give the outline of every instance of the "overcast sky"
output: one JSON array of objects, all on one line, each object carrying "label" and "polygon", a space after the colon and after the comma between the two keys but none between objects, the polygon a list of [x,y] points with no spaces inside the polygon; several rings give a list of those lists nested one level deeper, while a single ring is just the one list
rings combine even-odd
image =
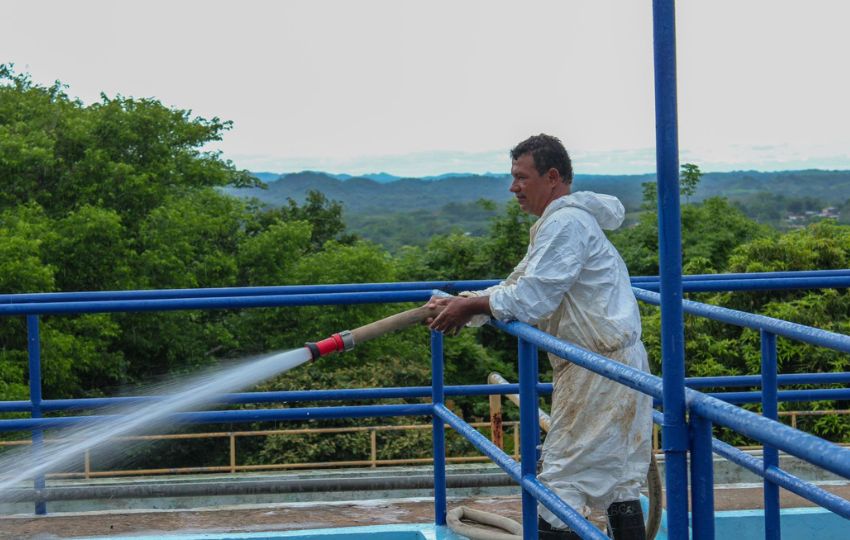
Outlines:
[{"label": "overcast sky", "polygon": [[[0,36],[0,62],[11,62],[43,85],[58,79],[70,86],[68,93],[90,104],[101,94],[157,98],[166,105],[233,121],[235,126],[216,147],[239,167],[257,171],[287,172],[310,169],[357,174],[380,171],[413,176],[458,172],[507,172],[509,148],[530,134],[544,132],[560,136],[572,153],[577,173],[637,173],[654,171],[654,133],[651,0],[553,0],[549,1],[379,0],[127,0],[3,1],[4,26]],[[697,162],[704,170],[825,168],[850,170],[850,70],[848,66],[850,0],[689,0],[677,2],[681,162]]]}]

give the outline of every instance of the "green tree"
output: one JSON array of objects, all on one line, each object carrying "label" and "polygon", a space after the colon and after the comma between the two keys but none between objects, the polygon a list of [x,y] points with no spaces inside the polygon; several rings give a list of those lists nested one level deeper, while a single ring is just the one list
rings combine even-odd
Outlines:
[{"label": "green tree", "polygon": [[138,264],[135,253],[130,246],[130,239],[119,215],[115,210],[86,205],[70,212],[64,217],[54,221],[53,231],[45,245],[45,260],[57,268],[56,277],[58,289],[66,291],[122,290],[134,288],[138,282],[132,271]]},{"label": "green tree", "polygon": [[690,203],[690,197],[694,195],[701,179],[702,173],[697,165],[690,163],[686,163],[681,166],[680,183],[680,193],[686,197],[686,203]]},{"label": "green tree", "polygon": [[[735,247],[752,239],[770,235],[770,230],[745,216],[724,198],[710,198],[699,204],[684,205],[681,212],[683,264],[686,273],[713,273],[725,271],[728,258]],[[616,231],[608,235],[623,257],[632,275],[658,275],[658,246],[657,215],[653,212],[643,212],[636,226]]]},{"label": "green tree", "polygon": [[321,192],[314,190],[309,190],[305,203],[301,205],[291,198],[287,200],[287,206],[271,212],[279,217],[283,221],[304,221],[310,224],[312,228],[311,241],[313,249],[316,250],[323,246],[326,242],[335,239],[347,243],[353,242],[355,238],[348,236],[341,236],[345,229],[345,224],[342,218],[342,205],[336,201],[329,201]]},{"label": "green tree", "polygon": [[114,210],[122,215],[125,224],[131,227],[176,190],[229,185],[256,185],[258,181],[246,171],[237,171],[230,162],[222,160],[218,154],[201,150],[207,143],[220,139],[231,123],[217,119],[192,118],[189,111],[170,109],[153,99],[109,98],[103,95],[100,102],[88,106],[67,96],[64,85],[58,82],[50,87],[37,86],[28,76],[16,74],[10,65],[0,65],[0,180],[4,187],[0,196],[0,208],[33,201],[42,206],[48,215],[60,217],[86,205]]}]

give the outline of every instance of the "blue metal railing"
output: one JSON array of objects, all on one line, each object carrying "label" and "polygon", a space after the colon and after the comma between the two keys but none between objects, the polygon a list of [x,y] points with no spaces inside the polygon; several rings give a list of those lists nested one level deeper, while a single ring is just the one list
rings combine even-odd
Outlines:
[{"label": "blue metal railing", "polygon": [[[174,419],[183,422],[204,423],[428,415],[433,416],[435,468],[435,520],[439,525],[445,522],[445,453],[443,424],[449,424],[499,465],[523,487],[524,521],[531,524],[525,538],[533,538],[536,533],[536,505],[538,500],[587,538],[604,537],[535,478],[539,432],[536,421],[537,393],[551,391],[551,384],[539,383],[536,368],[537,347],[666,402],[663,380],[557,339],[524,324],[494,322],[494,326],[519,338],[520,383],[508,385],[443,386],[443,336],[432,334],[432,387],[238,393],[221,396],[219,403],[258,403],[333,400],[432,397],[432,404],[208,411],[176,414]],[[775,422],[776,402],[786,399],[837,399],[848,396],[848,389],[777,391],[779,384],[829,384],[850,382],[850,373],[776,375],[775,334],[843,351],[850,351],[850,337],[756,315],[687,301],[683,303],[683,311],[762,331],[763,337],[763,371],[761,376],[705,377],[685,381],[694,387],[763,386],[763,392],[726,392],[708,395],[683,386],[682,393],[691,420],[686,426],[690,463],[691,497],[695,503],[692,521],[676,525],[669,511],[670,538],[678,538],[673,530],[693,527],[695,536],[712,537],[713,517],[712,450],[765,477],[766,530],[778,536],[778,485],[850,519],[850,503],[778,468],[778,450],[803,458],[834,473],[850,479],[850,451]],[[269,297],[242,295],[239,290],[215,290],[218,296],[201,298],[197,291],[186,291],[188,298],[150,299],[150,291],[121,292],[122,300],[97,298],[69,300],[66,294],[27,295],[23,304],[10,295],[6,313],[27,315],[31,376],[31,400],[27,402],[0,402],[0,412],[31,412],[31,419],[0,420],[0,431],[31,430],[37,452],[42,430],[108,419],[103,415],[40,418],[42,413],[61,410],[92,409],[122,403],[160,399],[145,396],[72,400],[40,400],[40,362],[37,314],[59,305],[64,313],[102,311],[106,301],[123,311],[147,311],[152,301],[168,301],[167,309],[197,308],[197,301],[216,300],[215,307],[238,308],[260,305],[307,305],[321,295],[320,305],[350,302],[423,301],[432,293],[414,285],[368,284],[358,293],[358,285],[338,286],[341,292],[305,293],[298,289],[277,290]],[[521,405],[521,463],[517,463],[443,405],[446,396],[502,394],[519,393],[526,408]],[[724,425],[765,444],[764,458],[759,460],[710,437],[713,424]],[[720,401],[763,402],[764,418]],[[636,296],[646,302],[661,303],[659,294],[635,288]],[[451,282],[455,290],[480,287],[491,282]],[[832,275],[826,274],[819,283],[832,287]],[[36,513],[47,512],[43,500],[37,503]],[[44,488],[44,478],[38,478],[35,487]],[[794,275],[780,278],[794,282]],[[804,279],[818,279],[817,275],[807,275]]]},{"label": "blue metal railing", "polygon": [[662,367],[664,391],[664,414],[662,424],[663,447],[665,454],[665,481],[668,505],[668,528],[671,538],[686,538],[688,511],[687,469],[688,433],[686,418],[684,374],[684,329],[682,307],[682,256],[679,181],[676,57],[675,5],[673,0],[653,0],[654,85],[655,89],[657,196],[659,252],[659,289],[661,297]]}]

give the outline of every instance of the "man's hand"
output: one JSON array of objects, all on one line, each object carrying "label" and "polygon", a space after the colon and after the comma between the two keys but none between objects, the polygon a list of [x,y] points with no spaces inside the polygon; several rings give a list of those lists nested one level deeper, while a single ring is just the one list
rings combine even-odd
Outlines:
[{"label": "man's hand", "polygon": [[447,335],[456,335],[475,315],[482,314],[490,315],[489,297],[485,296],[461,297],[443,297],[433,296],[426,305],[430,308],[439,311],[438,315],[425,321],[431,330],[441,332]]}]

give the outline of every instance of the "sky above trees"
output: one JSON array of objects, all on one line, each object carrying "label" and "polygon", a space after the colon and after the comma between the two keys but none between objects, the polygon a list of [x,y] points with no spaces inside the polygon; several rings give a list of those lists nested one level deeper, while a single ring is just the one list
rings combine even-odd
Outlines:
[{"label": "sky above trees", "polygon": [[[11,0],[3,3],[7,24],[0,36],[1,62],[11,62],[43,85],[58,79],[69,85],[68,94],[91,104],[101,94],[159,98],[164,104],[235,122],[222,141],[210,144],[241,168],[282,172],[311,169],[358,174],[380,171],[415,176],[453,172],[507,171],[507,149],[530,133],[547,132],[560,136],[573,154],[578,173],[638,173],[654,171],[651,0],[501,1],[292,0],[287,2],[203,0],[114,2],[106,0]],[[683,162],[695,162],[705,171],[745,169],[850,168],[850,106],[850,72],[844,68],[850,37],[844,28],[850,12],[847,1],[720,0],[711,2],[678,2],[680,138]]]}]

